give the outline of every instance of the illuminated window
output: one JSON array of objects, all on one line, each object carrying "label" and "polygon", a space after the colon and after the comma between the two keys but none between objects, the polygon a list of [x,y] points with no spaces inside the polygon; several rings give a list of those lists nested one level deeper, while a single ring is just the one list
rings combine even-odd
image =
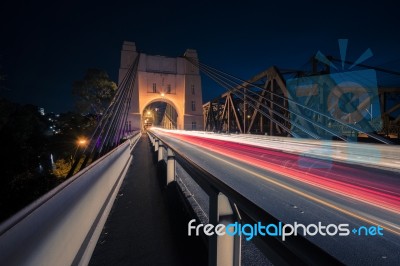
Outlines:
[{"label": "illuminated window", "polygon": [[196,130],[196,122],[192,122],[192,130]]},{"label": "illuminated window", "polygon": [[196,106],[195,101],[192,101],[191,103],[192,111],[195,111],[196,110]]},{"label": "illuminated window", "polygon": [[191,91],[192,95],[195,95],[195,86],[193,83],[191,86]]},{"label": "illuminated window", "polygon": [[156,83],[153,83],[152,86],[152,92],[155,93],[157,92],[157,88]]}]

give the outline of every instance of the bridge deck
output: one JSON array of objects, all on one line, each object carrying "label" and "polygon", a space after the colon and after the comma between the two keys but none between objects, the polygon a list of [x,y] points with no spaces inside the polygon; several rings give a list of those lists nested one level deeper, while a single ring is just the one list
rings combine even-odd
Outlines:
[{"label": "bridge deck", "polygon": [[91,259],[90,265],[205,265],[208,256],[204,256],[205,248],[196,239],[197,243],[185,236],[187,228],[176,222],[176,219],[172,220],[171,209],[168,205],[165,190],[161,190],[157,176],[157,170],[152,160],[152,156],[146,135],[143,135],[133,151],[133,160],[122,185]]}]

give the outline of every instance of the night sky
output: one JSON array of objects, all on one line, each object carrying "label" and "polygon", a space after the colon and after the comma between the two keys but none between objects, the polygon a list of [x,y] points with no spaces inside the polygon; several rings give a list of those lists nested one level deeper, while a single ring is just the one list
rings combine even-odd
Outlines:
[{"label": "night sky", "polygon": [[[150,54],[156,54],[177,57],[188,48],[197,49],[201,62],[246,79],[275,64],[282,68],[303,69],[309,58],[319,50],[324,53],[339,57],[337,38],[349,38],[348,60],[354,61],[369,47],[375,56],[364,63],[400,71],[400,21],[398,1],[356,1],[352,3],[345,1],[275,1],[230,1],[223,4],[216,1],[129,1],[125,2],[111,1],[107,2],[70,1],[52,1],[45,4],[40,1],[10,1],[14,4],[1,2],[1,30],[0,71],[6,75],[6,81],[1,84],[0,96],[16,102],[33,104],[44,107],[45,111],[64,112],[73,108],[71,89],[73,81],[81,79],[88,68],[100,68],[106,70],[113,80],[117,81],[121,47],[124,40],[135,41],[138,50]],[[206,102],[224,91],[215,84],[204,78],[203,83],[203,97]]]}]

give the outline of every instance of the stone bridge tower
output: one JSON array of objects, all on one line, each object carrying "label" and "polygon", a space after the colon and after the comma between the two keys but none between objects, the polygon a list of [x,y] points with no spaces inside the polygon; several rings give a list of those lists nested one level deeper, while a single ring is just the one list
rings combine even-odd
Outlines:
[{"label": "stone bridge tower", "polygon": [[[178,129],[191,130],[203,130],[202,95],[201,79],[198,68],[193,65],[183,57],[172,58],[158,55],[149,55],[137,52],[135,43],[124,41],[121,53],[121,63],[119,71],[119,84],[121,83],[129,68],[139,54],[140,56],[137,77],[133,89],[133,94],[128,121],[131,129],[142,129],[144,124],[144,113],[152,111],[147,109],[150,104],[157,102],[164,102],[172,106],[177,111],[177,118],[176,125]],[[191,49],[187,49],[184,56],[197,59],[197,52]]]}]

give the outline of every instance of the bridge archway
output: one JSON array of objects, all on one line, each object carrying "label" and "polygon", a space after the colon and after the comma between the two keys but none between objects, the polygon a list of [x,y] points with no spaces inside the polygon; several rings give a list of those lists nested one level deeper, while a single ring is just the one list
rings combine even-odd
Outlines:
[{"label": "bridge archway", "polygon": [[170,129],[178,129],[178,120],[180,117],[178,114],[178,110],[173,102],[163,99],[151,100],[148,104],[147,103],[141,112],[142,116],[142,128],[146,129],[147,127],[155,126]]}]

